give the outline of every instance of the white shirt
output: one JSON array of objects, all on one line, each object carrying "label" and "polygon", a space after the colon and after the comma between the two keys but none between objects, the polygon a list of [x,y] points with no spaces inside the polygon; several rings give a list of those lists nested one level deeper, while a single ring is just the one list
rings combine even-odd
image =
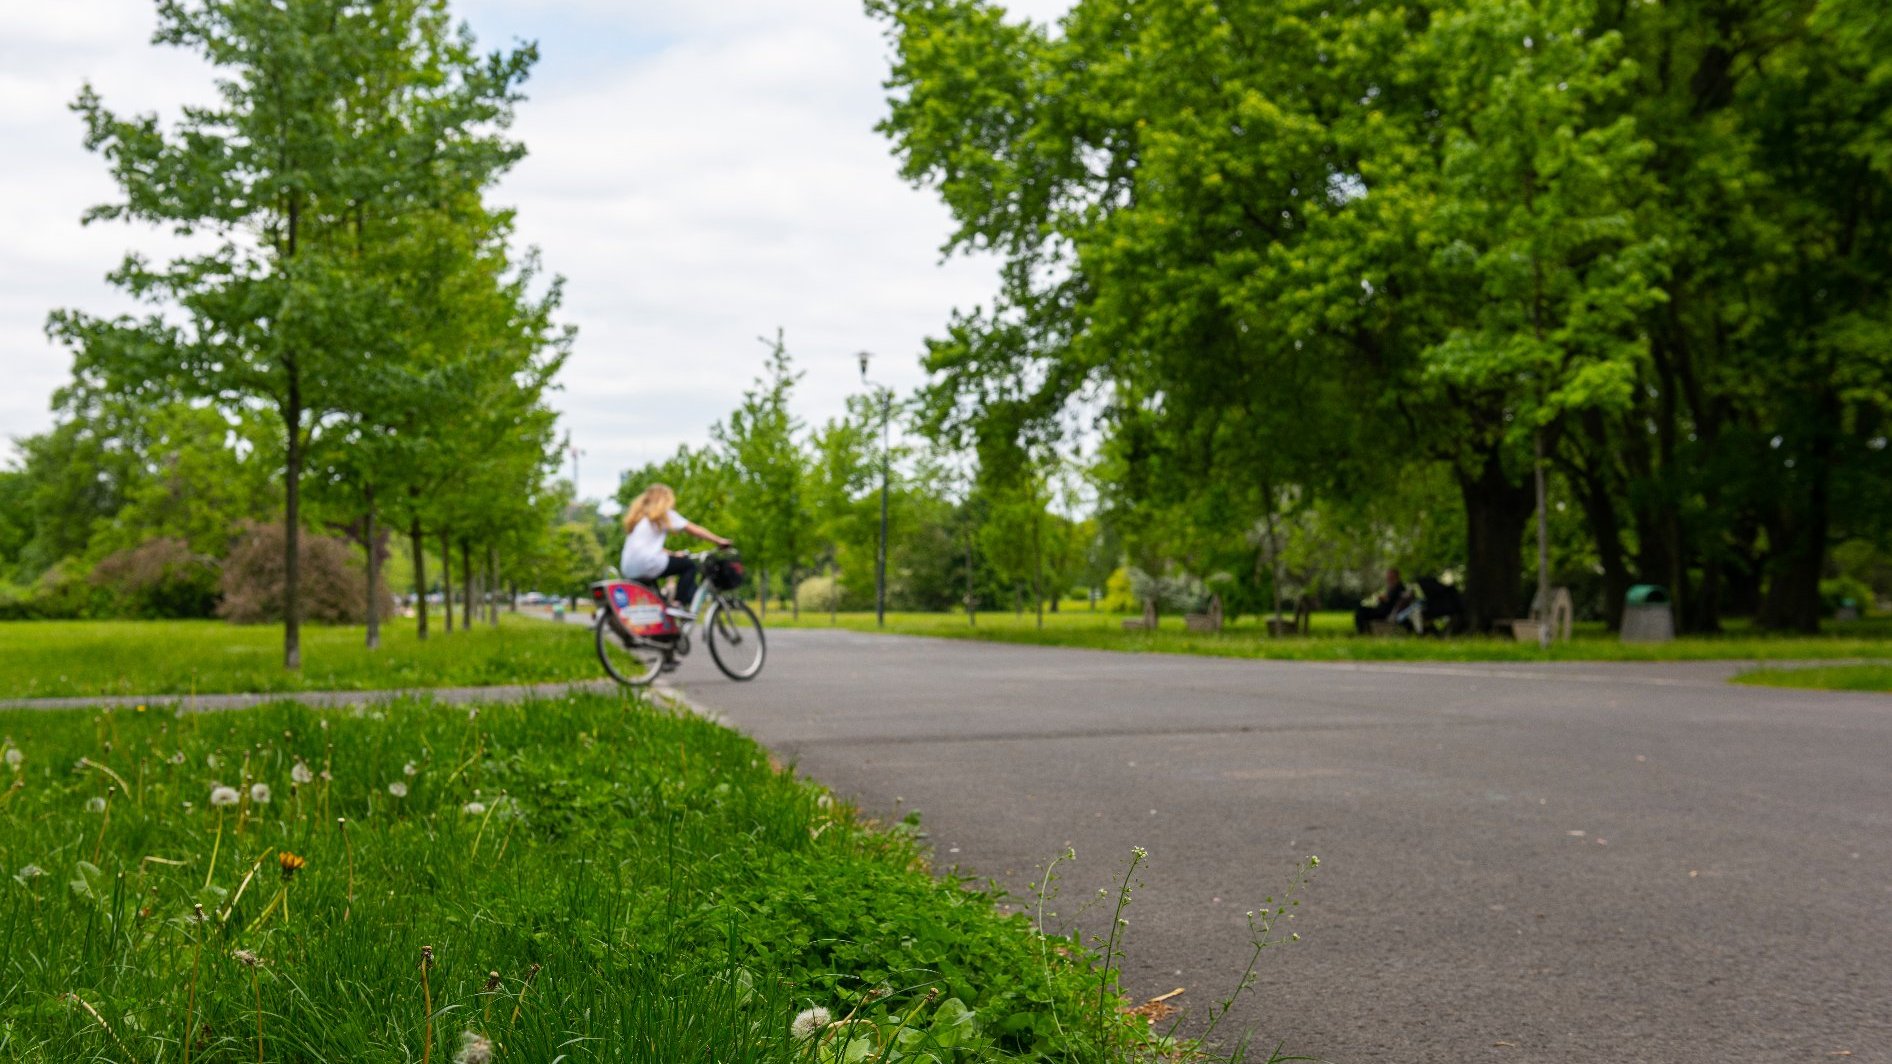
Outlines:
[{"label": "white shirt", "polygon": [[670,510],[666,516],[667,531],[660,530],[647,518],[642,519],[629,531],[622,550],[619,569],[627,579],[650,579],[660,576],[668,564],[669,555],[663,548],[668,531],[683,531],[689,523],[678,511]]}]

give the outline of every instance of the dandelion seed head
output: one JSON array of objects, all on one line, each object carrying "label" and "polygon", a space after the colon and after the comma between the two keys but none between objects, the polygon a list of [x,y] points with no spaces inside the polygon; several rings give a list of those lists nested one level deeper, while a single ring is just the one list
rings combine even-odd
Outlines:
[{"label": "dandelion seed head", "polygon": [[183,752],[179,749],[170,757],[169,761],[172,765],[179,766],[183,765],[187,760]]},{"label": "dandelion seed head", "polygon": [[792,1037],[799,1041],[804,1041],[814,1037],[831,1023],[832,1017],[828,1010],[818,1005],[800,1012],[794,1017],[790,1029]]},{"label": "dandelion seed head", "polygon": [[489,1064],[493,1057],[493,1050],[491,1042],[483,1036],[473,1031],[464,1031],[461,1036],[460,1046],[453,1058],[454,1064]]},{"label": "dandelion seed head", "polygon": [[402,771],[404,775],[411,778],[418,774],[418,768],[415,762],[409,761],[404,764]]},{"label": "dandelion seed head", "polygon": [[484,815],[487,811],[487,807],[484,803],[477,801],[469,801],[463,805],[462,810],[466,815],[475,816]]},{"label": "dandelion seed head", "polygon": [[212,806],[221,808],[237,805],[240,800],[240,795],[235,788],[222,785],[215,785],[212,789],[209,800]]},{"label": "dandelion seed head", "polygon": [[24,753],[17,747],[8,746],[5,751],[4,757],[5,762],[8,767],[16,770],[20,768],[24,760]]},{"label": "dandelion seed head", "polygon": [[264,963],[261,957],[248,949],[238,949],[233,951],[232,956],[238,961],[248,967],[254,968],[260,966]]},{"label": "dandelion seed head", "polygon": [[408,792],[408,786],[403,782],[399,781],[395,781],[387,784],[387,790],[389,794],[397,798],[403,798],[407,796]]},{"label": "dandelion seed head", "polygon": [[250,789],[250,797],[253,804],[264,805],[269,804],[272,796],[270,787],[266,784],[258,782],[252,785]]},{"label": "dandelion seed head", "polygon": [[45,875],[44,870],[35,864],[27,864],[18,870],[15,877],[23,881]]},{"label": "dandelion seed head", "polygon": [[89,813],[104,813],[107,803],[103,797],[95,796],[87,800],[85,808]]},{"label": "dandelion seed head", "polygon": [[309,766],[305,762],[298,760],[291,770],[291,780],[298,785],[306,785],[313,782],[314,776]]},{"label": "dandelion seed head", "polygon": [[205,762],[207,768],[216,769],[222,766],[222,757],[218,754],[214,752],[206,755]]}]

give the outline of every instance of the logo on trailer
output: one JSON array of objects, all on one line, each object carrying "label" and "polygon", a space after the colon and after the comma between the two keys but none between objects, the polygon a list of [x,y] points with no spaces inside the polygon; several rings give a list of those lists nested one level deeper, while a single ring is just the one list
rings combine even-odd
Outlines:
[{"label": "logo on trailer", "polygon": [[620,610],[626,607],[629,602],[629,598],[627,590],[622,586],[612,587],[612,593],[615,606]]}]

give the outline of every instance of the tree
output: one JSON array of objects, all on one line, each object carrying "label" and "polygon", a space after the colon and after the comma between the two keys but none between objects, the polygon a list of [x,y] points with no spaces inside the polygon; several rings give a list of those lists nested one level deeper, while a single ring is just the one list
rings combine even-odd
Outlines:
[{"label": "tree", "polygon": [[419,205],[436,201],[442,183],[477,194],[517,159],[521,151],[501,134],[535,54],[531,48],[484,57],[474,54],[469,35],[452,31],[442,3],[408,0],[366,6],[338,0],[179,2],[161,4],[156,42],[195,50],[222,73],[217,104],[188,110],[174,132],[163,131],[154,117],[120,118],[88,86],[75,105],[87,122],[87,145],[106,157],[124,199],[91,211],[86,219],[142,221],[215,237],[217,248],[156,266],[130,256],[112,279],[135,296],[174,311],[106,321],[73,311],[54,314],[51,329],[75,349],[78,377],[134,398],[156,384],[236,410],[267,409],[281,425],[283,443],[285,668],[300,667],[298,569],[302,478],[309,447],[357,397],[360,368],[399,354],[375,328],[389,304],[386,278],[364,268],[360,256],[369,237]]},{"label": "tree", "polygon": [[712,436],[725,451],[737,481],[730,506],[733,534],[758,568],[764,616],[769,595],[768,574],[772,563],[792,591],[808,545],[808,519],[803,500],[805,459],[799,439],[803,426],[790,409],[794,385],[802,376],[794,370],[780,331],[773,341],[763,340],[771,349],[764,371],[725,423],[712,429]]}]

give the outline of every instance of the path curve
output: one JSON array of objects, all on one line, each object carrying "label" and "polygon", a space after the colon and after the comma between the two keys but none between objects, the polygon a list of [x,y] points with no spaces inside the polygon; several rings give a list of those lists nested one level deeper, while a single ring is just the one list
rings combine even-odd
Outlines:
[{"label": "path curve", "polygon": [[1150,861],[1131,912],[1127,988],[1142,997],[1188,987],[1179,1001],[1201,1011],[1234,983],[1246,958],[1243,914],[1277,891],[1299,857],[1319,853],[1323,863],[1297,925],[1305,940],[1263,960],[1260,985],[1228,1021],[1287,1049],[1347,1062],[1577,1061],[1744,1062],[1831,1059],[1892,1061],[1892,697],[1726,685],[1737,664],[1298,663],[1127,654],[812,630],[772,630],[768,669],[753,683],[730,684],[694,656],[673,678],[686,696],[877,814],[920,808],[939,862],[996,879],[1019,895],[1046,860],[1073,845],[1081,858],[1063,877],[1063,911],[1110,885],[1138,844]]}]

